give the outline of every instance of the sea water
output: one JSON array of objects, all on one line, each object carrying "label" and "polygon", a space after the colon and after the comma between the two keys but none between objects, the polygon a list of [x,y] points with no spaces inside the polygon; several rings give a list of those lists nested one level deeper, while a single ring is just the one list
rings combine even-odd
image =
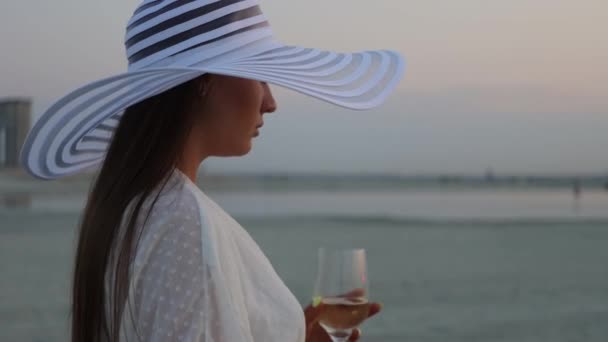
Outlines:
[{"label": "sea water", "polygon": [[[370,300],[384,303],[383,312],[363,324],[363,341],[443,341],[525,342],[608,341],[608,192],[586,192],[575,198],[566,190],[490,190],[427,191],[421,190],[378,191],[370,190],[332,191],[210,192],[206,193],[239,221],[258,243],[284,281],[304,306],[310,302],[314,284],[317,250],[320,246],[362,247],[367,249],[370,285]],[[70,276],[75,243],[75,228],[83,206],[84,194],[73,193],[64,196],[33,194],[0,208],[0,341],[66,341],[68,337]]]}]

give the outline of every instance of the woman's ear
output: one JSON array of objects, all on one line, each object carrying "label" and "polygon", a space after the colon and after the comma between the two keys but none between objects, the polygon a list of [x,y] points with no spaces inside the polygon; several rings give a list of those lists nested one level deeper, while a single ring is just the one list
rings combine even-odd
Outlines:
[{"label": "woman's ear", "polygon": [[202,98],[206,97],[209,92],[210,87],[211,83],[211,74],[204,74],[197,79],[197,92],[198,96]]},{"label": "woman's ear", "polygon": [[203,78],[199,80],[198,85],[198,89],[197,94],[201,97],[203,98],[207,96],[208,91],[209,87],[208,86],[208,82],[204,79]]}]

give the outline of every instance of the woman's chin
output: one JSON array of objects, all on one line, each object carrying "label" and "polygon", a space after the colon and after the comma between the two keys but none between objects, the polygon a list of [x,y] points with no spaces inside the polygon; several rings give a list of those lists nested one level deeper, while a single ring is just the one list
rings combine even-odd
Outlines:
[{"label": "woman's chin", "polygon": [[249,140],[244,142],[238,145],[234,145],[230,148],[225,148],[220,151],[216,151],[213,155],[217,157],[234,157],[243,156],[249,153],[252,149],[252,143],[251,139]]},{"label": "woman's chin", "polygon": [[251,140],[249,141],[244,143],[240,148],[234,150],[232,155],[235,156],[243,156],[249,153],[252,149],[252,144]]},{"label": "woman's chin", "polygon": [[244,156],[248,154],[250,154],[248,153],[252,150],[251,149],[250,147],[249,149],[242,151],[242,153],[237,156]]}]

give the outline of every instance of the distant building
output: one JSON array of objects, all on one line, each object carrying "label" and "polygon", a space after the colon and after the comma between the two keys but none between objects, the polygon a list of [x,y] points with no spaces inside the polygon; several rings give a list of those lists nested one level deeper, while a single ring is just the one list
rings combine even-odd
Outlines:
[{"label": "distant building", "polygon": [[31,100],[26,98],[5,98],[0,100],[0,168],[18,168],[19,153],[30,128],[31,117]]}]

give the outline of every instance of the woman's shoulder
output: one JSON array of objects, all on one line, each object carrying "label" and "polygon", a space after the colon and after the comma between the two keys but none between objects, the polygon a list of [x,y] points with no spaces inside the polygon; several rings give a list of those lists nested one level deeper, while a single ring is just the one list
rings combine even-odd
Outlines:
[{"label": "woman's shoulder", "polygon": [[174,172],[170,177],[167,182],[158,186],[145,201],[142,208],[150,211],[148,220],[152,223],[163,224],[170,222],[174,223],[184,221],[189,221],[191,225],[199,226],[200,223],[198,219],[202,209],[196,193],[196,189],[193,189],[193,184],[180,175]]},{"label": "woman's shoulder", "polygon": [[[203,225],[200,206],[195,192],[188,183],[182,180],[178,181],[173,176],[160,191],[146,199],[146,203],[140,213],[140,219],[147,218],[143,228],[138,247],[138,251],[140,262],[149,258],[163,257],[167,259],[166,253],[178,255],[185,253],[195,254],[199,252]],[[158,195],[155,202],[153,198]]]},{"label": "woman's shoulder", "polygon": [[207,262],[212,263],[217,259],[216,252],[226,246],[234,247],[230,241],[251,244],[246,233],[239,224],[214,201],[209,197],[193,182],[185,175],[177,170],[161,190],[158,199],[152,208],[142,236],[144,241],[148,240],[151,243],[145,245],[154,246],[159,240],[166,241],[179,245],[185,245],[193,241],[198,241],[204,249],[203,256]]}]

